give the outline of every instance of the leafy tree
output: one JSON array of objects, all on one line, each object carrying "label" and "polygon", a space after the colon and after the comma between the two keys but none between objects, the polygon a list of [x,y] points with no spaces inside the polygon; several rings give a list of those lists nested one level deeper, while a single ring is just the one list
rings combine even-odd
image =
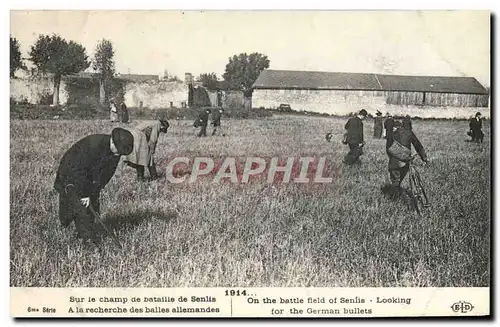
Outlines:
[{"label": "leafy tree", "polygon": [[103,39],[97,44],[92,64],[92,68],[97,72],[99,80],[100,86],[100,103],[104,104],[106,100],[106,96],[110,91],[110,83],[113,78],[115,73],[114,52],[113,46],[111,41]]},{"label": "leafy tree", "polygon": [[247,53],[242,53],[238,55],[235,55],[231,58],[229,58],[229,62],[226,66],[223,76],[231,88],[242,90],[247,98],[252,95],[252,85],[264,69],[269,68],[270,61],[267,56],[260,53],[252,53],[248,55]]},{"label": "leafy tree", "polygon": [[46,73],[52,73],[54,76],[54,82],[53,105],[59,105],[59,89],[62,76],[64,76],[77,73],[86,69],[90,66],[86,52],[83,46],[73,41],[67,41],[58,35],[54,34],[50,36],[46,35],[40,35],[34,45],[32,45],[29,53],[30,59],[34,64],[39,72]]},{"label": "leafy tree", "polygon": [[10,39],[10,77],[14,77],[15,76],[15,72],[19,69],[26,69],[26,68],[22,62],[22,57],[20,49],[20,45],[19,41],[11,36]]},{"label": "leafy tree", "polygon": [[218,85],[218,81],[216,73],[211,72],[213,73],[204,73],[199,75],[197,79],[205,87],[209,90],[212,91],[216,90]]}]

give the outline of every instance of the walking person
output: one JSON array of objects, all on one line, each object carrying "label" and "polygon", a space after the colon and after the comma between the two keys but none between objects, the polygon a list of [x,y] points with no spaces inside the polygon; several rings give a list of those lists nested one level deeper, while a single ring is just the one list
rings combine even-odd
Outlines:
[{"label": "walking person", "polygon": [[145,167],[148,167],[150,178],[153,180],[158,178],[154,157],[159,137],[161,133],[167,133],[169,126],[170,126],[167,120],[163,119],[159,119],[152,123],[145,123],[129,130],[134,137],[134,143],[133,150],[124,160],[124,162],[136,170],[138,180],[143,181],[144,179]]},{"label": "walking person", "polygon": [[68,149],[63,156],[60,162],[55,179],[54,186],[59,195],[59,217],[62,227],[67,228],[74,219],[78,238],[97,240],[95,229],[95,218],[90,208],[100,214],[100,193],[114,175],[121,156],[129,154],[133,148],[133,135],[123,128],[114,128],[110,134],[95,134],[84,137]]},{"label": "walking person", "polygon": [[380,139],[382,138],[383,130],[383,119],[382,114],[381,112],[377,110],[376,115],[376,116],[374,119],[374,138],[376,139]]},{"label": "walking person", "polygon": [[482,143],[484,138],[484,134],[482,131],[482,123],[481,114],[482,113],[478,112],[475,115],[475,117],[471,119],[469,124],[472,137],[472,141],[476,143]]},{"label": "walking person", "polygon": [[210,113],[210,109],[206,108],[200,113],[193,126],[196,128],[200,127],[200,131],[197,136],[199,137],[206,136],[207,136],[206,131],[208,123],[208,121]]},{"label": "walking person", "polygon": [[344,157],[344,163],[351,165],[356,163],[360,163],[359,157],[362,155],[362,147],[364,146],[363,121],[367,115],[367,111],[362,108],[356,116],[349,119],[345,125],[345,129],[347,130],[345,142],[349,145],[349,150],[348,154]]},{"label": "walking person", "polygon": [[428,162],[427,156],[424,148],[420,141],[412,130],[411,121],[408,117],[405,117],[401,123],[398,121],[392,121],[393,128],[388,130],[386,145],[387,154],[389,158],[388,169],[391,183],[388,189],[383,187],[383,190],[393,197],[401,195],[402,191],[401,184],[409,170],[409,161],[411,157],[411,150],[412,144],[422,160],[426,163]]},{"label": "walking person", "polygon": [[392,130],[394,123],[393,115],[387,112],[386,115],[386,119],[384,122],[383,138],[387,139],[387,132],[388,130],[392,131]]},{"label": "walking person", "polygon": [[115,102],[114,99],[111,99],[110,102],[110,120],[113,124],[113,122],[118,122],[119,120],[118,114],[118,110]]},{"label": "walking person", "polygon": [[223,131],[221,125],[221,117],[223,113],[223,109],[221,108],[216,108],[212,113],[212,123],[213,127],[212,136],[214,136],[218,130],[222,133],[222,136],[226,136],[226,135]]}]

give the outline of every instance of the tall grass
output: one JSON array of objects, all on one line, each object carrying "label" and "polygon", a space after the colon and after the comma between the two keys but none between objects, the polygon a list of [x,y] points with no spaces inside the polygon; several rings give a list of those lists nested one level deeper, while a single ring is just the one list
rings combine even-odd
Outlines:
[{"label": "tall grass", "polygon": [[[361,166],[347,167],[341,163],[347,148],[340,143],[345,121],[333,118],[278,116],[259,120],[223,121],[229,136],[197,138],[191,121],[173,120],[168,134],[160,136],[156,158],[160,172],[173,156],[207,156],[217,158],[228,156],[327,156],[327,175],[334,178],[331,184],[266,184],[265,179],[246,184],[212,183],[210,179],[203,179],[196,183],[169,184],[165,178],[145,183],[137,183],[132,168],[121,165],[101,195],[102,216],[115,228],[124,250],[117,249],[109,236],[98,246],[80,243],[74,236],[74,227],[61,229],[58,219],[58,198],[52,187],[58,163],[65,150],[86,134],[110,132],[113,127],[108,121],[11,121],[10,286],[79,287],[118,287],[307,286],[311,287],[424,286],[489,286],[490,273],[490,126],[485,126],[485,141],[482,145],[466,142],[468,122],[446,121],[415,121],[412,126],[429,154],[431,164],[420,168],[432,205],[422,217],[410,210],[404,201],[393,201],[382,196],[380,188],[388,179],[384,140],[372,140],[372,120],[365,121],[366,144]],[[332,143],[327,143],[323,137],[328,130],[335,133]]]}]

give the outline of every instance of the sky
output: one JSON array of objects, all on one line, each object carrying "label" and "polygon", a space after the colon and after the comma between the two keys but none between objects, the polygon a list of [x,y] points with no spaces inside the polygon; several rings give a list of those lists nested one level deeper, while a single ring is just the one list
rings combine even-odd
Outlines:
[{"label": "sky", "polygon": [[39,35],[56,33],[67,39],[81,43],[91,58],[100,39],[112,40],[115,50],[115,63],[117,71],[122,73],[162,75],[165,70],[183,79],[186,72],[196,75],[214,72],[221,78],[230,57],[235,54],[257,52],[267,55],[270,60],[270,69],[403,74],[453,76],[472,76],[485,86],[490,86],[490,13],[486,11],[269,11],[138,11],[11,11],[10,33],[20,41],[23,56],[27,58],[29,49]]}]

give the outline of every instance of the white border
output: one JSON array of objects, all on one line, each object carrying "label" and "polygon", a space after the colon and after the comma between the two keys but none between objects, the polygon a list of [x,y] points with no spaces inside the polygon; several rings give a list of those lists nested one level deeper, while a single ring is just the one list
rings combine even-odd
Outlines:
[{"label": "white border", "polygon": [[[108,3],[93,0],[81,2],[57,1],[3,1],[1,5],[7,7],[2,12],[2,19],[5,37],[10,31],[10,10],[15,9],[149,9],[180,9],[191,10],[204,9],[208,10],[225,9],[239,10],[254,9],[279,9],[283,10],[314,9],[359,10],[373,9],[377,10],[390,9],[416,10],[421,9],[458,9],[491,10],[498,16],[498,1],[475,0],[471,1],[447,1],[425,0],[409,2],[410,1],[361,1],[357,0],[341,1],[334,5],[324,0],[290,1],[255,0],[251,2],[231,1],[187,1],[153,1],[149,0],[133,1],[123,1]],[[15,322],[9,318],[9,265],[9,210],[10,182],[9,178],[10,164],[10,157],[4,156],[5,159],[1,161],[0,171],[2,175],[2,193],[0,199],[3,212],[2,219],[3,244],[2,259],[3,264],[2,277],[3,296],[1,317],[10,325]],[[4,56],[4,65],[2,65],[4,80],[3,90],[4,95],[3,99],[5,106],[1,111],[0,123],[5,125],[0,128],[1,152],[5,154],[10,153],[9,145],[10,137],[9,111],[7,105],[9,97],[8,69],[7,56]],[[326,321],[326,323],[343,324],[362,324],[360,321],[334,321]],[[106,321],[84,321],[94,326],[104,324]],[[157,323],[168,324],[177,324],[178,322],[161,320]],[[432,325],[438,322],[422,321],[418,324]],[[493,250],[492,253],[495,257],[495,264],[499,261],[497,251]],[[490,218],[495,221],[496,231],[497,233],[499,223],[494,216]],[[495,135],[494,144],[498,144],[498,135]],[[131,325],[138,325],[144,322],[132,322]],[[498,309],[498,298],[493,309]],[[312,322],[306,320],[299,323],[306,324]],[[495,33],[495,43],[499,40]],[[262,325],[264,321],[254,321]],[[185,320],[181,323],[194,323]],[[498,203],[498,194],[494,202]],[[393,323],[400,323],[404,321],[393,321]],[[384,325],[387,321],[379,321]],[[499,23],[496,16],[496,26]],[[205,324],[210,321],[200,321]],[[53,323],[47,319],[46,323]],[[494,160],[497,162],[497,155]],[[496,107],[491,109],[496,111]]]}]

